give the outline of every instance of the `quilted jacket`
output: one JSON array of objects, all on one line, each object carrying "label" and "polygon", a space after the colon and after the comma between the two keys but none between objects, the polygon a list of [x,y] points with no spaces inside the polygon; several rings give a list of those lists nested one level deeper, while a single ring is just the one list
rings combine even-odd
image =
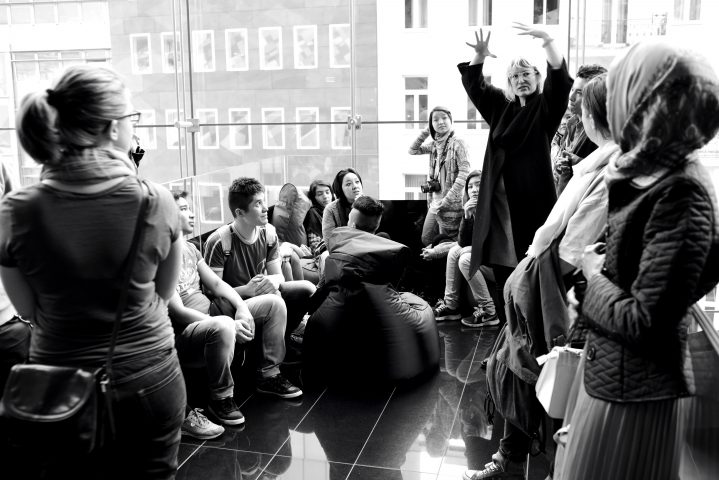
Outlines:
[{"label": "quilted jacket", "polygon": [[625,402],[666,399],[692,394],[690,376],[683,368],[686,357],[686,333],[690,307],[716,285],[719,278],[719,227],[716,220],[716,200],[708,172],[695,162],[690,162],[687,166],[642,189],[630,181],[618,181],[609,186],[609,196],[606,258],[603,272],[590,278],[583,306],[583,313],[591,328],[587,339],[585,381],[586,390],[591,396],[610,401]]}]

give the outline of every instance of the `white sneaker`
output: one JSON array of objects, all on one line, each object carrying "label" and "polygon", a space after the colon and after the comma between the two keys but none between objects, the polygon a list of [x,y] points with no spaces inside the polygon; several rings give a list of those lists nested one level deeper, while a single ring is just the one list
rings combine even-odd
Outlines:
[{"label": "white sneaker", "polygon": [[213,439],[223,434],[225,430],[223,427],[212,422],[203,414],[203,410],[195,407],[188,415],[184,421],[181,428],[181,433],[197,439],[204,440]]}]

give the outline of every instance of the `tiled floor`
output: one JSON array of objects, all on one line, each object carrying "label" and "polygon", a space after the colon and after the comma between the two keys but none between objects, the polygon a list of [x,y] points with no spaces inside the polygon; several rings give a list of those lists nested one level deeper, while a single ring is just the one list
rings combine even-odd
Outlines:
[{"label": "tiled floor", "polygon": [[[247,391],[238,391],[235,396],[247,420],[242,428],[226,427],[226,432],[214,441],[197,441],[184,437],[180,450],[180,467],[177,478],[184,480],[242,479],[333,480],[385,479],[400,480],[460,480],[467,467],[480,468],[496,450],[504,421],[495,417],[494,426],[489,424],[483,408],[486,395],[485,375],[479,364],[490,349],[497,334],[497,328],[480,331],[464,328],[458,321],[439,324],[442,354],[440,371],[422,384],[408,389],[388,388],[377,391],[352,391],[306,386],[301,401],[276,400]],[[531,459],[529,479],[545,479],[548,462],[540,456]]]}]

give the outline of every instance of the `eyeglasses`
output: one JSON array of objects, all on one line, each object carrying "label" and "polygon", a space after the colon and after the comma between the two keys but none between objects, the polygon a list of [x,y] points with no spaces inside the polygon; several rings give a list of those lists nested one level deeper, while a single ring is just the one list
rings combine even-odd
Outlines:
[{"label": "eyeglasses", "polygon": [[528,79],[536,74],[536,72],[532,71],[525,71],[523,72],[514,74],[509,76],[510,80],[515,82],[519,81],[520,77],[523,81]]},{"label": "eyeglasses", "polygon": [[129,118],[130,124],[131,122],[132,126],[136,126],[139,122],[141,118],[141,112],[137,111],[134,111],[130,113],[117,118],[116,120],[121,120],[125,118]]}]

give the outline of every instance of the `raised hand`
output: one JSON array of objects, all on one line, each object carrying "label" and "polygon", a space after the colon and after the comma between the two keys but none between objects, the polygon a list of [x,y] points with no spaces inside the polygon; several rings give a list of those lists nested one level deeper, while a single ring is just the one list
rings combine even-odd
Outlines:
[{"label": "raised hand", "polygon": [[468,42],[464,42],[469,46],[472,47],[477,55],[483,58],[490,57],[495,58],[497,56],[489,52],[488,46],[491,35],[491,32],[489,32],[485,41],[482,29],[479,30],[479,36],[475,30],[476,44],[472,44]]},{"label": "raised hand", "polygon": [[522,31],[517,33],[520,35],[529,35],[535,38],[538,38],[546,41],[550,38],[549,34],[545,30],[538,29],[520,22],[513,22],[512,27]]}]

